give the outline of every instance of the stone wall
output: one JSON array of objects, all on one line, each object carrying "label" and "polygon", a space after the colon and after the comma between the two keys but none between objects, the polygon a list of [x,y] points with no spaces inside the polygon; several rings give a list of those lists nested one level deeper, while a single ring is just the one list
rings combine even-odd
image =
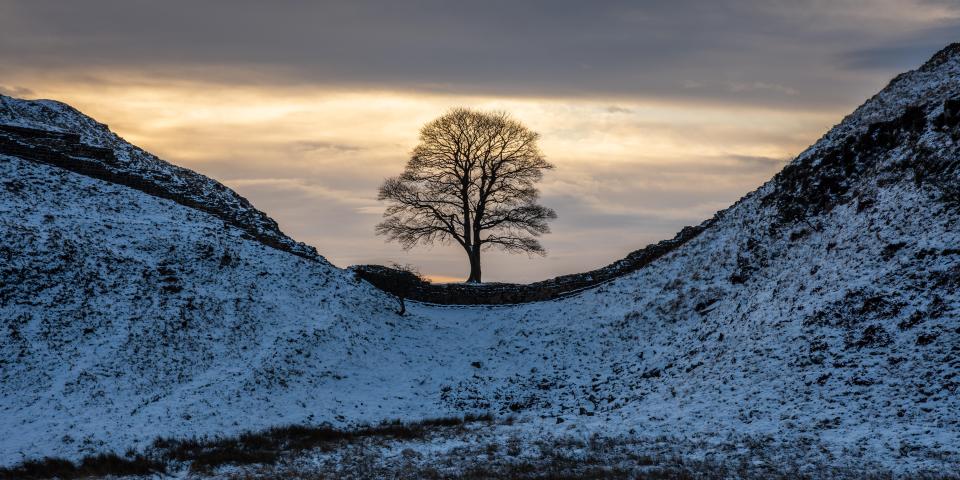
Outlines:
[{"label": "stone wall", "polygon": [[456,283],[448,284],[434,284],[427,282],[408,272],[378,265],[358,265],[349,268],[360,278],[385,291],[406,299],[429,303],[451,305],[484,304],[489,305],[523,303],[556,299],[590,288],[640,269],[684,244],[698,235],[716,220],[710,219],[697,226],[684,227],[673,239],[662,241],[631,253],[626,257],[605,267],[588,272],[561,276],[538,282],[527,284],[493,283],[475,284]]}]

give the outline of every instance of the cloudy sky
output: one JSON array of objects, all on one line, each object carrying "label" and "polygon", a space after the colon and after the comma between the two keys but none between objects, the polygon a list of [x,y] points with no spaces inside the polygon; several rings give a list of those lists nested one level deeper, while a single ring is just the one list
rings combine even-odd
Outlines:
[{"label": "cloudy sky", "polygon": [[559,212],[551,234],[542,239],[550,254],[544,258],[489,253],[484,260],[485,280],[531,281],[601,266],[649,243],[672,236],[681,226],[698,223],[756,187],[899,72],[915,67],[949,42],[960,40],[960,2],[914,0],[814,1],[786,0],[614,2],[514,1],[433,2],[183,1],[92,1],[0,0],[0,92],[25,98],[52,98],[70,103],[108,125],[120,135],[166,159],[223,181],[276,219],[289,235],[311,244],[337,265],[394,262],[413,264],[437,280],[462,280],[468,271],[464,253],[449,245],[405,252],[372,234],[383,208],[374,198],[381,179],[400,173],[422,124],[454,106],[506,110],[542,135],[542,149],[557,168],[542,181],[543,203]]}]

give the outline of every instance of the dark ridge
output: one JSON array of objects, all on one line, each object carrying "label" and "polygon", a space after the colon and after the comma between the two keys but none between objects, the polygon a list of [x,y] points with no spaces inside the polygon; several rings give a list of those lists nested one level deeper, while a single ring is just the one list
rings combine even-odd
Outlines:
[{"label": "dark ridge", "polygon": [[560,276],[529,284],[489,283],[476,285],[466,284],[432,284],[407,271],[378,265],[359,265],[350,267],[358,277],[387,292],[404,299],[446,305],[479,305],[514,304],[551,300],[568,296],[638,270],[678,248],[696,237],[716,221],[716,216],[696,226],[685,227],[672,239],[662,241],[631,253],[623,259],[601,268],[583,273]]},{"label": "dark ridge", "polygon": [[[171,178],[152,179],[130,173],[119,166],[113,150],[84,144],[79,134],[49,131],[10,125],[0,125],[0,154],[7,155],[60,168],[93,178],[129,187],[159,198],[171,200],[185,206],[212,214],[227,223],[244,231],[250,239],[258,241],[263,244],[311,260],[317,260],[321,258],[314,248],[292,240],[281,233],[275,221],[258,211],[245,199],[237,195],[241,209],[233,209],[219,202],[204,202],[200,185],[172,185],[163,181]],[[214,182],[215,188],[226,190],[225,186]],[[256,228],[259,223],[264,228]]]}]

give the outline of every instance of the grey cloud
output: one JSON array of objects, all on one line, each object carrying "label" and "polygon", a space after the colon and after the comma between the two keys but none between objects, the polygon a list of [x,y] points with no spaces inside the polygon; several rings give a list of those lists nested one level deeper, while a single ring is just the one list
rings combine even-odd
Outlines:
[{"label": "grey cloud", "polygon": [[730,87],[733,92],[770,91],[786,95],[796,95],[799,93],[796,89],[782,85],[756,81],[751,83],[737,82],[730,84]]},{"label": "grey cloud", "polygon": [[914,67],[920,59],[924,59],[948,43],[960,40],[960,21],[920,31],[904,37],[891,39],[869,47],[847,51],[839,55],[838,62],[843,68],[854,70],[866,70],[899,71]]},{"label": "grey cloud", "polygon": [[844,53],[841,57],[841,62],[847,69],[880,69],[887,70],[915,63],[913,60],[922,54],[930,51],[930,46],[885,46],[853,51]]},{"label": "grey cloud", "polygon": [[[828,105],[865,95],[857,75],[833,75],[827,70],[839,49],[851,51],[843,69],[882,64],[870,49],[886,48],[903,35],[888,34],[862,18],[836,14],[832,9],[869,10],[869,5],[852,2],[770,4],[759,0],[607,2],[541,1],[439,2],[326,2],[180,1],[154,2],[95,0],[87,2],[57,2],[49,0],[7,1],[0,12],[0,73],[31,68],[89,73],[99,68],[131,68],[155,75],[190,76],[222,82],[276,82],[282,84],[344,84],[361,87],[507,95],[552,95],[647,96],[780,105]],[[931,41],[944,35],[916,34],[932,40],[903,51],[904,60],[916,65],[939,47]],[[729,89],[728,84],[781,87]]]},{"label": "grey cloud", "polygon": [[768,169],[777,167],[781,167],[791,160],[790,158],[781,158],[761,156],[743,155],[734,155],[736,154],[728,156],[738,163],[748,168],[755,168]]},{"label": "grey cloud", "polygon": [[294,149],[301,151],[323,151],[327,152],[331,151],[342,152],[354,152],[362,150],[363,147],[356,145],[343,143],[319,141],[301,141],[294,144]]},{"label": "grey cloud", "polygon": [[34,91],[30,89],[25,87],[15,86],[8,86],[0,85],[0,94],[16,97],[31,97],[35,95]]},{"label": "grey cloud", "polygon": [[626,114],[633,113],[632,109],[615,105],[611,105],[606,108],[607,113],[620,114]]}]

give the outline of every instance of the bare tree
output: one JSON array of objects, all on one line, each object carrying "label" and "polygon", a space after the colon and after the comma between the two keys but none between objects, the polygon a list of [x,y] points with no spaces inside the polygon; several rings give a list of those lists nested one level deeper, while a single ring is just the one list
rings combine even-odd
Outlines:
[{"label": "bare tree", "polygon": [[543,171],[554,168],[544,158],[537,145],[538,135],[504,112],[480,112],[464,108],[456,108],[425,125],[420,132],[420,141],[400,176],[387,179],[380,188],[378,198],[389,203],[382,222],[376,228],[377,234],[386,236],[388,241],[397,241],[406,249],[422,244],[455,242],[462,246],[468,255],[470,266],[469,282],[481,282],[480,250],[494,247],[510,252],[545,255],[546,251],[535,237],[549,232],[548,221],[557,218],[554,211],[536,203],[540,194],[534,184],[542,178]]}]

